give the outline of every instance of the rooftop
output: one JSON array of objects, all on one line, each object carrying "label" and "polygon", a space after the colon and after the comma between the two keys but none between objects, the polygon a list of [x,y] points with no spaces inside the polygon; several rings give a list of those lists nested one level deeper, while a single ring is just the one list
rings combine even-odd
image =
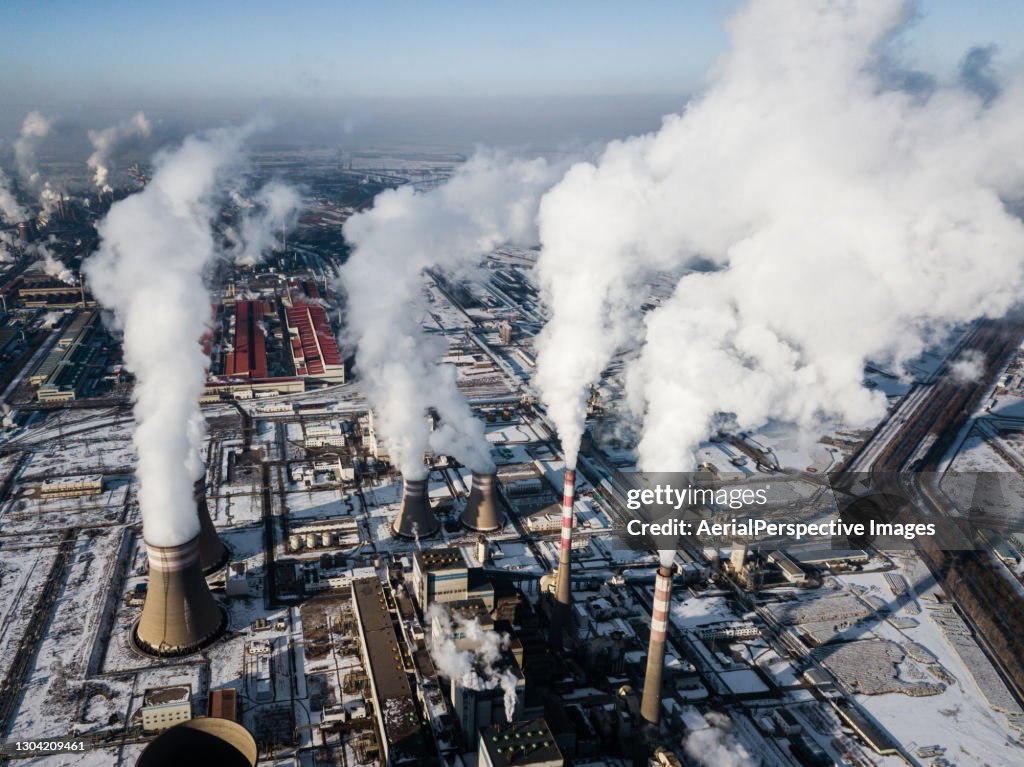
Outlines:
[{"label": "rooftop", "polygon": [[514,765],[524,765],[554,762],[562,763],[563,757],[545,720],[541,718],[501,725],[488,726],[480,730],[480,750],[486,750],[494,767],[504,767]]}]

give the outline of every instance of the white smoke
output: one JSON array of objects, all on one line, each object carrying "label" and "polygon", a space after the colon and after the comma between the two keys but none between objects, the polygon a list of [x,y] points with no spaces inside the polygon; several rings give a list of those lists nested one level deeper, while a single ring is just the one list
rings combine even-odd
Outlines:
[{"label": "white smoke", "polygon": [[201,445],[205,425],[199,406],[208,360],[199,342],[210,319],[210,299],[202,276],[217,256],[212,229],[225,176],[242,161],[241,144],[251,131],[250,127],[218,130],[187,138],[179,148],[156,155],[152,180],[143,191],[114,204],[99,226],[100,249],[83,265],[95,297],[114,312],[116,323],[123,331],[125,364],[136,375],[135,408],[140,500],[146,541],[157,546],[180,545],[199,534],[199,524],[192,498],[192,483],[202,475]]},{"label": "white smoke", "polygon": [[39,145],[52,129],[50,120],[37,111],[30,111],[24,119],[19,137],[14,143],[15,159],[20,177],[25,183],[34,188],[39,186],[40,177],[37,162],[37,150]]},{"label": "white smoke", "polygon": [[[498,670],[497,666],[509,646],[508,635],[482,627],[477,619],[470,620],[458,615],[453,615],[442,605],[433,602],[428,608],[426,617],[429,623],[435,627],[430,636],[429,647],[434,664],[441,675],[453,680],[464,688],[481,691],[502,688],[504,709],[507,722],[512,722],[517,704],[517,676],[507,668]],[[459,649],[454,638],[458,636],[465,649]]]},{"label": "white smoke", "polygon": [[63,318],[63,313],[54,311],[50,311],[45,314],[41,322],[41,327],[45,329],[51,329]]},{"label": "white smoke", "polygon": [[110,165],[115,151],[120,143],[133,138],[150,136],[152,128],[144,113],[140,111],[130,118],[99,131],[88,130],[88,137],[95,150],[87,161],[88,166],[94,170],[94,182],[97,188],[105,192],[111,191],[109,184]]},{"label": "white smoke", "polygon": [[[536,242],[535,217],[539,198],[558,175],[544,160],[509,160],[496,155],[480,154],[461,166],[445,185],[421,194],[406,186],[379,194],[372,209],[349,218],[343,230],[354,249],[340,273],[340,283],[347,295],[347,342],[357,347],[357,367],[366,384],[365,392],[378,415],[378,424],[392,458],[406,477],[417,480],[426,476],[422,458],[428,446],[451,455],[474,470],[486,473],[494,470],[482,423],[475,418],[456,387],[453,367],[436,364],[446,350],[444,340],[431,341],[419,323],[426,310],[422,274],[431,267],[457,274],[475,267],[483,256],[505,242]],[[441,417],[441,428],[429,433],[425,413],[433,406]]]},{"label": "white smoke", "polygon": [[48,246],[42,243],[33,243],[26,248],[27,252],[40,258],[38,263],[46,274],[56,278],[69,285],[77,285],[77,280],[74,274],[54,253]]},{"label": "white smoke", "polygon": [[0,169],[0,221],[11,224],[25,220],[27,217],[27,212],[18,202],[10,188],[10,181],[2,169]]},{"label": "white smoke", "polygon": [[537,382],[571,464],[582,429],[587,389],[630,336],[644,274],[654,270],[675,272],[699,260],[716,271],[686,273],[667,302],[647,315],[644,351],[630,367],[627,381],[630,407],[645,418],[639,453],[644,470],[686,470],[693,465],[692,452],[719,413],[731,414],[739,428],[754,429],[774,417],[813,431],[832,419],[864,424],[884,413],[884,398],[861,387],[866,358],[900,363],[920,352],[937,332],[976,316],[1002,316],[1017,300],[1024,282],[1024,224],[1005,207],[1024,193],[1024,156],[1016,148],[1024,121],[1024,83],[1020,78],[982,95],[956,84],[914,94],[888,88],[888,49],[908,17],[902,0],[792,3],[782,0],[747,3],[728,23],[733,45],[713,71],[708,89],[679,115],[667,117],[658,133],[611,144],[597,163],[576,165],[544,199],[539,213],[543,250],[538,269],[553,314],[539,341]]},{"label": "white smoke", "polygon": [[758,762],[742,744],[738,743],[730,731],[730,720],[726,715],[711,711],[703,716],[710,726],[706,729],[696,730],[687,735],[684,745],[687,754],[701,765],[713,765],[717,767],[757,767]]},{"label": "white smoke", "polygon": [[295,188],[278,181],[271,181],[261,188],[250,201],[235,193],[234,200],[242,209],[239,229],[226,232],[230,243],[235,264],[251,266],[258,262],[272,247],[276,237],[295,226],[302,201],[300,194]]},{"label": "white smoke", "polygon": [[959,355],[957,359],[951,365],[950,372],[956,382],[975,382],[979,381],[984,371],[984,356],[976,350],[970,349]]}]

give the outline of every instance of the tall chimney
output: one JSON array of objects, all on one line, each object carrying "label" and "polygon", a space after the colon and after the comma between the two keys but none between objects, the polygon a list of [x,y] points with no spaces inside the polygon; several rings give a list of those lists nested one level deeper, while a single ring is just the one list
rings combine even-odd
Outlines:
[{"label": "tall chimney", "polygon": [[655,586],[647,665],[641,707],[641,714],[644,719],[654,725],[659,724],[661,709],[661,683],[664,661],[665,647],[672,586],[672,569],[663,565],[658,568]]},{"label": "tall chimney", "polygon": [[226,627],[226,616],[218,606],[207,586],[200,564],[200,535],[183,544],[167,547],[147,544],[149,564],[149,580],[145,603],[135,634],[138,644],[145,650],[153,654],[164,656],[184,655],[200,649],[216,638]]},{"label": "tall chimney", "polygon": [[438,532],[440,525],[430,508],[427,492],[427,479],[416,480],[404,479],[403,484],[403,497],[399,513],[392,525],[392,531],[396,536],[411,539],[416,539],[430,537]]},{"label": "tall chimney", "polygon": [[556,600],[552,616],[553,641],[559,642],[569,627],[571,615],[571,544],[573,524],[573,513],[575,490],[575,469],[565,469],[564,476],[560,553],[556,587]]},{"label": "tall chimney", "polygon": [[193,498],[195,502],[200,525],[200,533],[198,537],[202,572],[207,575],[224,566],[228,558],[228,550],[226,546],[219,538],[210,516],[206,498],[204,478],[199,478],[194,484]]},{"label": "tall chimney", "polygon": [[468,529],[479,532],[491,532],[499,530],[503,526],[504,516],[495,496],[496,474],[484,474],[472,472],[472,484],[466,507],[460,519],[461,523]]}]

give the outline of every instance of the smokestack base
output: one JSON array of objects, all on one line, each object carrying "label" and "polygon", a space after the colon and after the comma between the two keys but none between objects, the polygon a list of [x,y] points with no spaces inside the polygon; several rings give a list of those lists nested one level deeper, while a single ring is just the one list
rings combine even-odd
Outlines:
[{"label": "smokestack base", "polygon": [[142,613],[132,632],[131,643],[141,653],[155,657],[176,657],[191,654],[210,645],[223,634],[227,626],[227,614],[212,596],[201,570],[199,536],[183,544],[175,546],[155,546],[147,543],[149,563],[149,578],[146,598]]},{"label": "smokestack base", "polygon": [[440,531],[440,524],[430,507],[428,496],[427,479],[417,480],[403,479],[403,497],[400,510],[391,527],[392,532],[396,537],[412,540],[417,540],[434,536]]},{"label": "smokestack base", "polygon": [[504,516],[496,496],[497,475],[473,472],[471,489],[464,512],[460,518],[461,524],[467,529],[477,532],[494,532],[501,529],[504,525]]}]

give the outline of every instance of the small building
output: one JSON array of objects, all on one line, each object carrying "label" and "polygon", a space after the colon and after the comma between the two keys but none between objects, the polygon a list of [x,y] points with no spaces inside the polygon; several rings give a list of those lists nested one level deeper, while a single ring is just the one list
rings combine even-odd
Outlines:
[{"label": "small building", "polygon": [[182,722],[188,721],[192,718],[191,701],[191,685],[178,685],[146,689],[144,694],[143,705],[141,709],[141,715],[144,732],[159,732]]},{"label": "small building", "polygon": [[235,688],[224,688],[211,691],[209,700],[208,711],[208,716],[213,717],[226,719],[238,722],[237,690]]}]

